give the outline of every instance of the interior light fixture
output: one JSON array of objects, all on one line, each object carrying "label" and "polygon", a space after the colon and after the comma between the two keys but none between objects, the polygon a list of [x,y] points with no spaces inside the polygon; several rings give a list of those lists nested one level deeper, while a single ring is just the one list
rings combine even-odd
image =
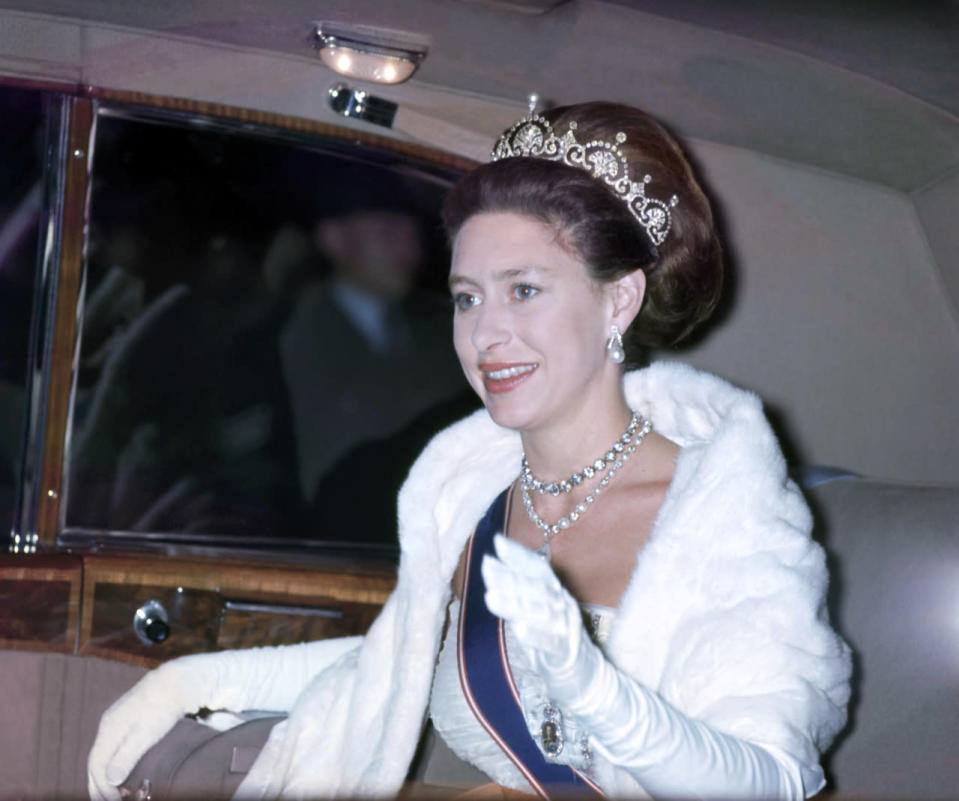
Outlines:
[{"label": "interior light fixture", "polygon": [[320,22],[315,25],[316,42],[320,57],[324,64],[337,73],[358,80],[389,84],[396,84],[405,81],[415,72],[427,51],[426,43],[410,34],[368,26],[347,26],[340,23]]}]

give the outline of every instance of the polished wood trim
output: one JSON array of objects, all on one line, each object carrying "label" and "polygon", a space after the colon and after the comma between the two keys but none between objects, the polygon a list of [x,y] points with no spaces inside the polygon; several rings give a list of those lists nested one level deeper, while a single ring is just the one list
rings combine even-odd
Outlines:
[{"label": "polished wood trim", "polygon": [[60,260],[56,285],[53,337],[50,351],[43,461],[40,476],[39,508],[37,518],[38,545],[42,548],[54,548],[59,526],[65,444],[72,384],[73,361],[77,336],[77,308],[82,280],[88,199],[90,154],[94,116],[94,102],[85,98],[71,98],[67,101],[69,118],[60,233]]},{"label": "polished wood trim", "polygon": [[86,88],[86,94],[95,99],[121,105],[138,105],[157,109],[217,118],[311,135],[341,139],[375,148],[390,151],[437,165],[463,171],[469,171],[478,165],[473,160],[426,146],[351,128],[344,127],[296,116],[203,101],[96,87]]},{"label": "polished wood trim", "polygon": [[[26,597],[23,602],[32,606],[27,614],[14,615],[25,633],[34,633],[31,637],[0,638],[0,649],[38,650],[71,653],[75,650],[79,628],[82,581],[82,562],[79,557],[63,555],[0,555],[0,582],[23,586]],[[45,599],[49,595],[58,596],[66,592],[66,604],[56,601],[55,608],[41,604],[33,605],[37,598]],[[60,636],[35,636],[44,633],[63,632]],[[51,593],[43,593],[43,584],[50,584]],[[56,585],[64,585],[60,590]]]},{"label": "polished wood trim", "polygon": [[0,75],[0,86],[8,86],[22,89],[56,93],[67,95],[80,95],[83,91],[83,87],[78,83],[47,78],[33,78],[11,75]]},{"label": "polished wood trim", "polygon": [[383,604],[395,585],[395,575],[390,571],[354,570],[330,570],[288,565],[252,565],[245,561],[166,558],[161,560],[145,559],[140,556],[118,556],[97,554],[82,556],[85,573],[85,597],[97,582],[172,587],[182,586],[197,590],[245,590],[285,598],[292,604],[298,596],[309,597],[319,594],[318,587],[322,586],[324,596],[341,600]]},{"label": "polished wood trim", "polygon": [[34,578],[39,577],[55,576],[65,571],[82,569],[82,560],[80,556],[71,554],[29,555],[0,553],[0,574],[7,578],[17,576],[30,577]]},{"label": "polished wood trim", "polygon": [[[77,652],[149,667],[182,654],[256,645],[277,645],[361,632],[354,629],[342,630],[337,626],[368,626],[396,584],[392,570],[325,570],[301,565],[253,566],[243,561],[170,558],[149,561],[139,556],[84,555],[84,582]],[[150,647],[139,642],[131,629],[136,608],[153,597],[172,611],[179,606],[176,627],[167,641]],[[281,612],[277,615],[230,610],[225,602],[230,601],[315,607],[343,607],[343,623]]]}]

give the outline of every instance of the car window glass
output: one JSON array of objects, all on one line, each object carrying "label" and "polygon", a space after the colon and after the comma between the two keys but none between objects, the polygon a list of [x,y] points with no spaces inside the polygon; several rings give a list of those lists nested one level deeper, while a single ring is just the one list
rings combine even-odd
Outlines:
[{"label": "car window glass", "polygon": [[106,114],[98,118],[93,166],[90,234],[67,468],[67,530],[173,535],[178,541],[369,546],[395,544],[395,494],[417,452],[435,430],[474,407],[450,345],[450,310],[444,287],[447,256],[438,221],[439,200],[454,176],[404,159],[330,141],[293,142],[198,125]]}]

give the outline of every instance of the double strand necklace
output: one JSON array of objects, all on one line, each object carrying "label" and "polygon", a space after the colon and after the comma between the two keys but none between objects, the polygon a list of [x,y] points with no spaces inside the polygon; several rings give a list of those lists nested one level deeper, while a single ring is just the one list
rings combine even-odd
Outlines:
[{"label": "double strand necklace", "polygon": [[[652,429],[651,422],[638,413],[633,411],[627,430],[614,442],[602,457],[598,458],[579,471],[573,473],[567,478],[555,481],[542,481],[534,476],[529,466],[525,453],[522,460],[520,479],[523,503],[530,521],[543,532],[544,542],[536,552],[546,559],[550,559],[550,541],[559,531],[567,529],[582,517],[632,455]],[[557,497],[562,493],[570,493],[573,489],[594,478],[603,474],[596,487],[566,516],[551,524],[541,518],[534,508],[531,492]]]}]

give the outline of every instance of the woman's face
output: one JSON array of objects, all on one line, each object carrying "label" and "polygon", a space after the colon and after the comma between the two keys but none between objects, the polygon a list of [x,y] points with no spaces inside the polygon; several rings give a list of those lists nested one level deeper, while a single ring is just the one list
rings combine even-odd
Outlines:
[{"label": "woman's face", "polygon": [[607,360],[604,348],[612,318],[612,304],[608,292],[588,275],[585,263],[559,243],[554,229],[532,218],[508,212],[475,214],[462,226],[454,242],[450,280],[454,306],[454,345],[465,375],[497,423],[520,431],[533,431],[546,425],[582,423],[598,393],[618,389],[618,369]]}]

